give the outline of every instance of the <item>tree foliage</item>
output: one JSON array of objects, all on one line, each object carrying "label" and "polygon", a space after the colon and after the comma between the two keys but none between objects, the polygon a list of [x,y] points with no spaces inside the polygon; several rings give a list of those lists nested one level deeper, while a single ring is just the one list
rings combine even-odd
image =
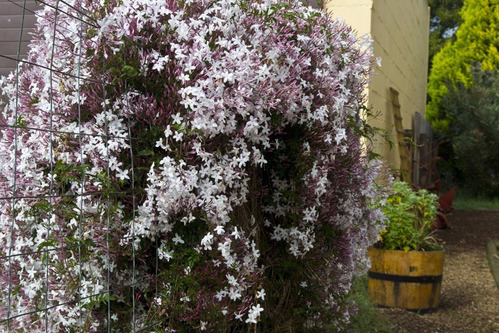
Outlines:
[{"label": "tree foliage", "polygon": [[456,40],[448,42],[433,58],[432,67],[429,77],[428,90],[429,99],[426,116],[434,128],[440,130],[446,130],[453,117],[443,109],[441,103],[444,96],[448,95],[450,91],[449,87],[455,90],[457,83],[461,82],[465,88],[470,88],[474,82],[469,67],[475,62],[479,62],[484,70],[498,69],[498,43],[499,39],[498,28],[498,0],[465,0],[464,5],[460,12],[463,22],[459,27],[456,33]]},{"label": "tree foliage", "polygon": [[455,39],[455,32],[462,20],[460,16],[460,10],[463,5],[463,0],[429,0],[428,2],[430,9],[430,17],[431,15],[430,23],[429,56],[429,64],[435,55],[437,54],[447,41]]}]

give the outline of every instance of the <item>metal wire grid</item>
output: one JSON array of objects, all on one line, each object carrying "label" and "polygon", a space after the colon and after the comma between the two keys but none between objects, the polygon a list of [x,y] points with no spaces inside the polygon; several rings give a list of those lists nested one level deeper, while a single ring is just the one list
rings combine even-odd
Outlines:
[{"label": "metal wire grid", "polygon": [[[13,253],[13,247],[12,243],[16,220],[15,206],[18,201],[24,199],[45,199],[49,201],[52,215],[55,198],[80,197],[79,204],[78,233],[82,236],[83,214],[82,215],[84,199],[89,196],[100,195],[105,197],[107,226],[106,236],[107,254],[107,273],[106,290],[89,295],[84,298],[97,297],[103,295],[107,301],[107,332],[111,332],[111,318],[113,311],[110,300],[112,295],[117,289],[110,289],[111,271],[109,266],[110,258],[109,246],[111,241],[115,241],[110,238],[110,208],[111,196],[123,197],[128,195],[132,200],[134,219],[137,206],[133,169],[133,159],[134,155],[132,143],[133,140],[129,122],[128,125],[128,137],[124,138],[129,142],[132,171],[131,180],[132,184],[131,191],[111,192],[98,192],[59,194],[54,191],[54,151],[53,140],[55,135],[72,135],[78,138],[81,166],[83,167],[82,137],[90,135],[82,131],[82,121],[80,93],[82,81],[92,81],[103,85],[107,82],[97,82],[90,78],[80,77],[80,69],[82,54],[78,54],[78,75],[57,70],[53,65],[56,30],[58,18],[63,15],[68,15],[80,22],[80,38],[78,50],[82,50],[81,44],[84,26],[97,27],[91,17],[63,0],[57,0],[54,5],[42,0],[37,0],[38,4],[51,7],[55,11],[54,18],[52,49],[50,66],[29,62],[22,58],[21,49],[24,33],[29,28],[25,24],[26,15],[38,15],[29,6],[27,0],[20,1],[6,0],[10,5],[18,8],[21,18],[16,57],[7,55],[0,48],[0,58],[13,61],[17,64],[23,63],[42,68],[50,72],[50,115],[49,128],[38,128],[16,124],[0,124],[0,139],[4,130],[9,129],[14,130],[14,177],[11,196],[0,192],[0,200],[7,200],[12,202],[12,215],[9,238],[10,244],[6,256],[1,256],[0,261],[8,260],[8,299],[0,299],[1,307],[6,307],[7,316],[0,319],[0,328],[13,333],[12,320],[27,317],[33,314],[43,312],[45,320],[45,332],[49,332],[48,314],[50,310],[60,306],[77,303],[80,313],[79,327],[74,328],[82,333],[82,303],[85,299],[80,296],[82,273],[82,247],[81,243],[71,246],[78,248],[79,279],[78,284],[77,300],[53,305],[49,305],[50,290],[49,277],[49,262],[45,261],[45,288],[44,303],[42,308],[28,312],[16,314],[11,313],[13,289],[17,287],[12,283],[12,259],[21,256],[33,256],[41,251],[33,251],[21,253]],[[50,169],[50,187],[47,195],[17,195],[18,179],[17,168],[19,131],[37,131],[49,133]],[[54,89],[52,79],[54,75],[70,77],[77,80],[78,114],[78,133],[60,131],[53,128],[53,117],[55,112],[52,99]],[[132,275],[130,284],[119,288],[131,288],[132,301],[131,326],[132,332],[138,332],[153,328],[157,323],[144,327],[136,327],[136,311],[135,288],[137,283],[136,276],[136,252],[132,245],[132,260],[131,264]],[[108,185],[110,173],[110,159],[108,139],[113,137],[108,131],[108,122],[106,118],[105,133],[102,138],[106,144],[106,170]],[[49,251],[58,251],[65,246],[44,247],[42,251],[47,257]],[[77,17],[61,9],[60,4],[70,7],[80,15]],[[16,88],[19,89],[19,69],[17,65],[14,71],[16,80]],[[18,119],[18,93],[16,95],[14,119]],[[46,218],[47,224],[47,240],[51,232],[50,218]],[[80,181],[83,189],[87,176],[83,170]],[[131,238],[135,239],[135,227],[132,222]],[[155,274],[158,274],[158,254],[156,254]],[[157,284],[154,291],[157,295]],[[102,96],[104,101],[107,96]]]}]

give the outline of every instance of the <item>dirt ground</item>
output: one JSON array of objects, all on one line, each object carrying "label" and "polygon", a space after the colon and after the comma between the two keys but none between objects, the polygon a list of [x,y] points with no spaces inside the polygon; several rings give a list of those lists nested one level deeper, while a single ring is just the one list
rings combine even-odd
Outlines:
[{"label": "dirt ground", "polygon": [[487,261],[486,243],[490,240],[498,241],[499,233],[499,211],[469,211],[453,210],[447,217],[452,229],[438,231],[437,236],[445,242],[446,254],[440,302],[438,309],[432,313],[422,314],[396,309],[380,309],[381,314],[387,318],[392,323],[394,332],[407,333],[438,332],[466,333],[475,332],[499,332],[499,292]]}]

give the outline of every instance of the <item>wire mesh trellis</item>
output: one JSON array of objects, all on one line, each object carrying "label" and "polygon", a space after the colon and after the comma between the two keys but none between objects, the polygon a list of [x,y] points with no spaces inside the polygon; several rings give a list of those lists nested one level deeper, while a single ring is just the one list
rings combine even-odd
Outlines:
[{"label": "wire mesh trellis", "polygon": [[[97,24],[90,14],[81,10],[76,1],[74,5],[62,0],[50,2],[6,0],[0,3],[2,21],[8,34],[0,49],[1,67],[12,70],[9,79],[16,92],[4,94],[3,116],[0,116],[0,139],[3,143],[1,152],[0,199],[2,223],[0,233],[2,248],[0,252],[1,269],[0,326],[2,331],[11,332],[20,330],[54,332],[62,329],[61,322],[77,331],[129,331],[138,332],[154,326],[136,322],[136,253],[133,245],[136,198],[134,179],[134,145],[130,123],[124,124],[119,134],[110,127],[109,105],[105,104],[107,82],[82,74],[82,35]],[[128,188],[123,191],[112,191],[110,171],[115,160],[110,151],[117,140],[129,147],[131,173]],[[82,110],[81,89],[88,82],[101,87],[100,101],[94,101],[104,114],[101,132],[89,129],[81,119],[86,116]],[[46,36],[50,45],[43,56],[27,55],[27,44],[37,16],[44,16]],[[127,202],[131,223],[131,232],[127,234],[112,231],[119,228],[117,202]],[[33,95],[36,85],[27,86],[29,79],[21,71],[46,79],[43,89],[45,96],[27,103],[25,99]],[[89,171],[88,159],[89,145],[101,144],[100,166]],[[116,247],[131,254],[126,267],[113,267],[112,257],[118,256]],[[60,91],[67,89],[63,82],[71,86],[73,99],[69,111],[60,96]],[[132,313],[126,313],[113,307],[113,299],[129,297],[121,302],[131,305]],[[53,55],[71,53],[71,59],[76,59],[71,68],[63,68],[64,62]],[[35,119],[27,113],[31,107],[37,108],[38,115],[46,119]],[[88,207],[96,203],[95,197],[103,204],[97,207]],[[127,270],[128,274],[117,274],[118,269]],[[78,22],[77,26],[68,26],[68,22]],[[62,126],[60,120],[67,120],[67,126]],[[91,267],[99,262],[105,267]],[[8,39],[16,34],[16,42]],[[97,228],[88,226],[96,221]],[[155,279],[157,267],[151,276]],[[39,150],[28,150],[38,146]]]}]

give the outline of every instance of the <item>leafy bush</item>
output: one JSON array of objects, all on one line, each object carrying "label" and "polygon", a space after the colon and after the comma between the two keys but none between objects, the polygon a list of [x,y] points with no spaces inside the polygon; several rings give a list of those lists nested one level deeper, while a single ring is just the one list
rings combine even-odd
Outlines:
[{"label": "leafy bush", "polygon": [[18,74],[2,80],[0,87],[10,100],[1,116],[0,155],[0,258],[4,258],[0,272],[1,325],[17,330],[98,332],[106,329],[126,331],[147,327],[163,331],[242,331],[319,330],[327,324],[341,331],[353,308],[347,296],[353,277],[366,269],[365,249],[375,241],[383,218],[380,210],[367,206],[379,193],[374,181],[381,171],[377,163],[369,160],[358,135],[366,129],[358,114],[373,62],[369,44],[362,43],[348,27],[296,1],[87,0],[83,1],[52,1],[38,15],[38,24],[27,62],[19,65]]},{"label": "leafy bush", "polygon": [[465,88],[463,84],[458,83],[455,91],[450,87],[450,96],[443,99],[443,106],[452,117],[448,131],[440,135],[449,141],[449,151],[447,161],[440,166],[448,175],[449,181],[462,188],[471,196],[481,196],[489,198],[498,197],[499,181],[498,177],[499,159],[499,119],[498,94],[499,90],[498,71],[482,71],[480,64],[471,67],[471,72],[475,83],[469,88]]},{"label": "leafy bush", "polygon": [[415,191],[405,182],[395,181],[392,183],[394,192],[386,199],[381,200],[378,205],[384,213],[387,219],[387,228],[381,232],[380,240],[376,245],[377,247],[389,250],[402,250],[406,251],[413,250],[417,251],[424,250],[434,250],[439,248],[435,240],[432,236],[432,226],[437,214],[437,196],[423,189]]}]

